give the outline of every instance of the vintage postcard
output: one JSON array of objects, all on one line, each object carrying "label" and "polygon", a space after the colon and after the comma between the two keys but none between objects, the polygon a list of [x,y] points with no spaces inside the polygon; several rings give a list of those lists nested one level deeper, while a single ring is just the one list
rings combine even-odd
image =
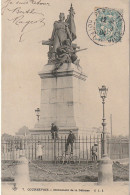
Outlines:
[{"label": "vintage postcard", "polygon": [[129,191],[129,98],[129,1],[127,0],[61,0],[2,0],[2,113],[1,152],[1,182],[3,195],[12,194],[73,194],[77,195],[82,194],[122,194],[128,195]]}]

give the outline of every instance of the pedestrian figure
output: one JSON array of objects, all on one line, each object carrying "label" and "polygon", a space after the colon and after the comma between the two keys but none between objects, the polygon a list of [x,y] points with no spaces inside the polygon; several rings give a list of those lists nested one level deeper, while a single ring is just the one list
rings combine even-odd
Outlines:
[{"label": "pedestrian figure", "polygon": [[73,144],[76,138],[72,131],[71,129],[67,139],[66,148],[66,153],[68,150],[69,144],[71,147],[71,154],[73,154]]},{"label": "pedestrian figure", "polygon": [[95,144],[94,145],[93,147],[92,145],[92,161],[97,161],[97,157],[98,147],[97,146],[99,145]]},{"label": "pedestrian figure", "polygon": [[58,137],[58,128],[53,122],[51,125],[51,129],[52,139],[54,139],[54,135],[56,139],[60,139]]},{"label": "pedestrian figure", "polygon": [[41,145],[40,141],[38,141],[37,149],[37,153],[38,159],[42,160],[43,148],[44,146]]}]

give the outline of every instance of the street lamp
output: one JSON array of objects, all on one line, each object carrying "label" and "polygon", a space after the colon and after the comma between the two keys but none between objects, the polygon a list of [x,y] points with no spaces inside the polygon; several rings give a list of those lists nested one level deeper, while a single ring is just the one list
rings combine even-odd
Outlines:
[{"label": "street lamp", "polygon": [[39,122],[40,114],[40,109],[38,107],[35,111],[37,118],[38,123]]},{"label": "street lamp", "polygon": [[105,125],[106,127],[105,119],[106,121],[105,116],[105,98],[107,97],[108,87],[107,89],[105,85],[102,85],[101,89],[100,87],[99,89],[100,97],[102,98],[103,110],[103,116],[102,120],[103,132],[102,131],[103,135],[103,142],[102,146],[103,156],[107,156],[107,152],[106,139],[106,134]]},{"label": "street lamp", "polygon": [[100,97],[102,98],[103,112],[102,124],[103,130],[102,132],[103,136],[103,144],[101,145],[103,153],[102,157],[99,163],[98,181],[99,184],[103,184],[107,185],[113,182],[113,177],[112,166],[112,162],[108,156],[107,153],[107,149],[106,136],[106,132],[105,128],[106,124],[105,119],[106,121],[105,116],[105,98],[107,97],[108,87],[107,89],[105,85],[102,85],[101,89],[100,87],[99,89]]}]

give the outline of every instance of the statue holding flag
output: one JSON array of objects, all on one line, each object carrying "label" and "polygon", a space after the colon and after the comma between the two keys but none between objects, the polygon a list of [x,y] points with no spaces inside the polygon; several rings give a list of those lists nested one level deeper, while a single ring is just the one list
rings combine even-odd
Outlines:
[{"label": "statue holding flag", "polygon": [[72,42],[72,38],[71,33],[68,27],[68,25],[65,21],[64,23],[65,17],[64,13],[60,13],[59,18],[61,20],[54,22],[54,28],[52,34],[52,36],[50,40],[52,41],[53,45],[53,51],[56,52],[57,52],[57,48],[60,47],[67,38],[71,40]]},{"label": "statue holding flag", "polygon": [[[76,50],[76,48],[80,48],[76,46],[78,45],[72,43],[76,38],[76,29],[74,19],[74,10],[71,3],[71,6],[69,10],[69,16],[68,14],[66,21],[65,19],[65,15],[64,13],[60,13],[59,18],[59,20],[54,22],[53,30],[51,38],[47,41],[42,41],[42,44],[45,45],[49,45],[48,59],[48,63],[51,64],[55,64],[58,68],[64,63],[71,63],[71,62],[77,65],[79,65],[79,61],[76,56],[74,53],[74,52],[78,52]],[[75,56],[75,60],[76,61],[72,60],[72,52],[74,57],[74,54]],[[68,43],[69,40],[69,45],[65,43]],[[59,58],[59,54],[60,52],[60,56]],[[71,54],[70,52],[71,50]],[[62,56],[61,54],[62,52]]]}]

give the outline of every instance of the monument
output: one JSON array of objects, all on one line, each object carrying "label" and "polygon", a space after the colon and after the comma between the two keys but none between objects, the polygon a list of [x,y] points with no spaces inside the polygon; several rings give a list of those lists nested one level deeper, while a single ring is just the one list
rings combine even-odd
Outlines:
[{"label": "monument", "polygon": [[87,76],[83,73],[77,56],[77,52],[87,49],[81,49],[75,44],[73,42],[76,38],[76,29],[74,19],[74,10],[71,4],[67,18],[65,21],[65,13],[60,13],[59,17],[59,21],[55,21],[54,24],[52,35],[50,39],[46,41],[42,41],[42,45],[48,45],[49,47],[48,58],[48,62],[43,68],[39,75],[41,79],[41,96],[40,113],[40,117],[39,121],[35,124],[35,128],[30,130],[31,134],[36,135],[41,134],[48,135],[50,134],[51,124],[55,123],[59,129],[59,134],[64,134],[64,135],[68,134],[69,130],[73,130],[74,133],[77,134],[79,133],[82,122],[82,114],[81,112],[84,105],[83,104],[81,95],[80,91],[84,88],[83,86],[85,83]]}]

